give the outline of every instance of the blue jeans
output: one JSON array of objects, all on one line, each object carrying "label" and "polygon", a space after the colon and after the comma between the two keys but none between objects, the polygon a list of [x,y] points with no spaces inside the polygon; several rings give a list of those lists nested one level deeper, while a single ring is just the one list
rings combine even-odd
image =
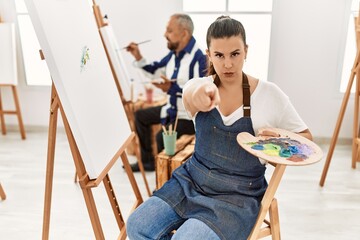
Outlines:
[{"label": "blue jeans", "polygon": [[[157,197],[153,196],[138,207],[130,216],[127,221],[127,232],[129,240],[165,240],[169,239],[176,240],[186,240],[190,239],[195,240],[220,240],[216,233],[204,223],[199,220],[193,218],[187,219],[183,219],[163,200]],[[174,234],[171,231],[176,230]]]}]

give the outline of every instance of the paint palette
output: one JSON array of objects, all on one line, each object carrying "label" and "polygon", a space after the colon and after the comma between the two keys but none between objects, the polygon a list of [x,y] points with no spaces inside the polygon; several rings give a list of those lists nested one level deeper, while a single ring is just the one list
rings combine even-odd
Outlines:
[{"label": "paint palette", "polygon": [[306,165],[315,163],[321,160],[323,156],[323,152],[318,145],[308,139],[297,134],[286,130],[275,128],[265,128],[260,130],[260,132],[269,131],[276,134],[277,137],[266,136],[260,136],[256,137],[246,132],[239,133],[237,136],[237,140],[241,147],[253,155],[260,158],[277,164],[294,165]]}]

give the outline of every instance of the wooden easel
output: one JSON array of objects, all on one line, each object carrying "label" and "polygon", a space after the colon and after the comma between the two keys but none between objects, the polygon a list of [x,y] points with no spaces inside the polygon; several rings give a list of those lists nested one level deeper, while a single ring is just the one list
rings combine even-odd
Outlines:
[{"label": "wooden easel", "polygon": [[6,199],[6,195],[4,190],[0,182],[0,199],[5,200]]},{"label": "wooden easel", "polygon": [[[116,86],[121,98],[125,111],[129,123],[132,131],[136,132],[136,129],[134,123],[135,122],[134,117],[134,105],[132,101],[132,97],[130,101],[127,101],[124,96],[118,77],[116,73],[110,57],[107,48],[100,30],[103,27],[107,26],[108,24],[104,22],[104,19],[102,13],[101,15],[100,7],[96,4],[95,0],[93,0],[93,9],[100,36],[107,56],[109,63],[115,82]],[[140,152],[138,147],[135,147],[135,153],[139,167],[141,173],[143,178],[148,195],[148,197],[152,195],[149,187],[145,172],[142,161],[141,160]],[[137,134],[134,140],[134,141],[138,143]],[[132,93],[131,93],[131,97],[134,94]]]},{"label": "wooden easel", "polygon": [[119,240],[120,238],[122,240],[126,238],[126,232],[125,223],[116,198],[108,173],[111,168],[120,156],[121,158],[133,190],[136,197],[136,201],[132,209],[134,209],[141,204],[143,200],[127,158],[125,150],[127,146],[135,136],[133,132],[124,144],[118,151],[107,167],[96,179],[90,179],[87,173],[81,156],[65,113],[62,107],[54,85],[52,86],[50,110],[50,114],[48,140],[47,167],[46,172],[46,180],[44,206],[43,227],[42,239],[49,239],[50,212],[51,206],[52,188],[54,165],[54,160],[56,136],[58,110],[60,110],[71,151],[76,168],[76,172],[79,177],[79,181],[84,197],[96,239],[105,239],[96,207],[91,188],[97,187],[102,182],[103,182],[118,225],[120,230]]},{"label": "wooden easel", "polygon": [[0,88],[5,87],[11,87],[15,105],[15,110],[9,111],[11,110],[4,110],[3,108],[1,94],[0,92],[0,114],[1,130],[3,135],[6,135],[7,132],[5,124],[5,120],[4,115],[7,114],[11,115],[14,114],[17,116],[19,126],[21,137],[23,140],[26,139],[25,129],[23,124],[18,97],[16,86],[17,85],[9,84],[0,84]]},{"label": "wooden easel", "polygon": [[352,163],[351,165],[354,170],[356,167],[356,162],[360,162],[359,155],[360,151],[359,122],[359,108],[360,86],[360,76],[359,78],[360,70],[360,17],[356,17],[354,22],[355,22],[356,43],[357,47],[357,51],[356,55],[348,83],[344,96],[338,117],[337,121],[331,141],[326,160],[322,173],[319,185],[323,188],[325,181],[326,177],[334,150],[338,137],[340,129],[345,112],[355,77],[356,77],[356,81],[354,99],[355,97],[354,114],[353,128],[352,147]]},{"label": "wooden easel", "polygon": [[[1,88],[10,87],[12,91],[15,106],[15,110],[5,110],[4,111],[2,102],[1,93],[0,94],[0,115],[1,131],[4,136],[7,132],[5,123],[5,119],[4,115],[7,114],[11,115],[13,114],[17,115],[18,122],[21,136],[22,140],[26,139],[26,136],[24,127],[21,114],[17,91],[16,84],[11,81],[11,80],[15,80],[13,79],[5,79],[4,78],[5,82],[0,83],[0,91],[2,89]],[[9,76],[6,77],[12,78],[16,78],[16,77],[14,74],[11,77]],[[0,23],[2,23],[1,20],[0,18]],[[14,55],[14,59],[16,59],[15,57]],[[15,54],[15,52],[12,53]],[[14,71],[16,71],[15,68]],[[6,82],[9,81],[11,82]]]}]

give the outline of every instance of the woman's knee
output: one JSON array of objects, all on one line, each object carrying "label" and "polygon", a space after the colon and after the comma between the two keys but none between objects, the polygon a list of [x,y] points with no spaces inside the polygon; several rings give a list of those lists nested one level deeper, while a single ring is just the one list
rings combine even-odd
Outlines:
[{"label": "woman's knee", "polygon": [[126,224],[126,231],[129,239],[139,239],[139,229],[142,229],[140,225],[141,225],[141,222],[138,216],[140,215],[138,214],[136,209],[129,217]]},{"label": "woman's knee", "polygon": [[160,236],[166,234],[166,230],[172,222],[176,221],[178,217],[177,215],[168,204],[159,198],[153,196],[139,206],[129,217],[127,221],[126,227],[128,236],[130,240],[152,239],[156,239]]}]

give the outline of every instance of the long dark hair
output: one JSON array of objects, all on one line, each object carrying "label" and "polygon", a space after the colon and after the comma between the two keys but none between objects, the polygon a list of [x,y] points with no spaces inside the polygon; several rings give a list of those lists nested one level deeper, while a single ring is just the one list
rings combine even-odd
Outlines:
[{"label": "long dark hair", "polygon": [[[228,38],[234,36],[240,36],[244,42],[245,46],[247,46],[246,41],[246,35],[245,30],[242,24],[238,21],[229,17],[230,16],[220,16],[210,25],[207,31],[207,35],[206,40],[207,44],[207,48],[210,49],[210,44],[212,39]],[[215,76],[214,82],[216,86],[219,86],[220,82],[220,80],[216,72],[214,67],[208,58],[208,65],[207,74],[208,76],[212,75],[216,75]]]}]

